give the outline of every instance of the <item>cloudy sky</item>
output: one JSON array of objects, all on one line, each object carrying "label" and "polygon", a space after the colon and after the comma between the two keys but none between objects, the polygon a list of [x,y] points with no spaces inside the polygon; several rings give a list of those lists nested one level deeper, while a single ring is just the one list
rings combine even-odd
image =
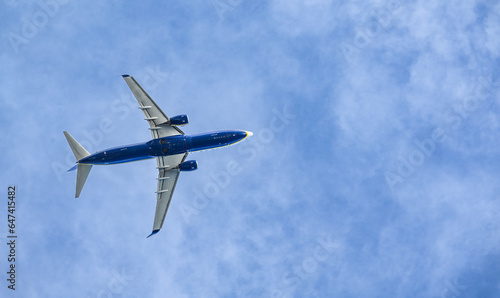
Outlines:
[{"label": "cloudy sky", "polygon": [[[0,231],[4,244],[0,246],[1,297],[500,297],[500,148],[500,3],[495,0],[470,1],[372,0],[368,1],[284,0],[259,1],[235,0],[153,1],[87,3],[75,0],[1,1],[0,91],[1,169]],[[162,230],[156,236],[146,239],[152,228],[156,198],[156,162],[152,160],[120,165],[94,167],[79,199],[74,199],[76,172],[65,173],[76,162],[62,132],[67,130],[90,151],[149,140],[150,134],[132,94],[120,75],[132,74],[168,115],[189,114],[191,123],[183,129],[188,134],[221,129],[243,129],[255,132],[253,137],[234,146],[189,155],[199,163],[199,170],[181,175]],[[16,185],[16,292],[7,289],[7,186]]]}]

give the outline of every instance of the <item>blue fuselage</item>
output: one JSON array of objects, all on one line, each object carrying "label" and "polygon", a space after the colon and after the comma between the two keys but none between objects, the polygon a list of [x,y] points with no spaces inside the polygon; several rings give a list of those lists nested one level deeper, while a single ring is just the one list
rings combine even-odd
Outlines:
[{"label": "blue fuselage", "polygon": [[223,130],[208,133],[189,136],[181,135],[173,136],[151,140],[147,142],[118,147],[111,148],[97,152],[80,160],[79,163],[96,165],[115,164],[147,159],[162,156],[179,154],[209,149],[230,145],[245,139],[248,135],[247,131],[235,130]]}]

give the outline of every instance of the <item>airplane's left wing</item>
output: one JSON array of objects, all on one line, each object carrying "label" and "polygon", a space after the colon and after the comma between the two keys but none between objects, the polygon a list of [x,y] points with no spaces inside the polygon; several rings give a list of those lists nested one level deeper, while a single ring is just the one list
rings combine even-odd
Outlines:
[{"label": "airplane's left wing", "polygon": [[161,229],[170,204],[180,171],[176,167],[186,159],[187,153],[183,154],[157,157],[157,161],[159,172],[157,194],[157,202],[152,233],[147,237],[149,237],[157,233]]},{"label": "airplane's left wing", "polygon": [[184,132],[177,127],[168,124],[169,119],[166,115],[148,94],[137,82],[132,76],[128,75],[122,75],[122,76],[138,101],[139,107],[145,115],[145,120],[149,123],[152,136],[154,139],[159,138],[177,135],[184,135]]}]

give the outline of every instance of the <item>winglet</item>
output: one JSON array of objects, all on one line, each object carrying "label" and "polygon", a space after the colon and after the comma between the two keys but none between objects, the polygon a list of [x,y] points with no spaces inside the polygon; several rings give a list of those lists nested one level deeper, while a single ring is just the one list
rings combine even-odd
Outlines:
[{"label": "winglet", "polygon": [[125,78],[126,77],[130,77],[130,75],[126,74],[124,74],[121,76]]},{"label": "winglet", "polygon": [[148,236],[146,237],[148,238],[154,235],[159,232],[159,229],[155,230],[153,230],[151,234]]}]

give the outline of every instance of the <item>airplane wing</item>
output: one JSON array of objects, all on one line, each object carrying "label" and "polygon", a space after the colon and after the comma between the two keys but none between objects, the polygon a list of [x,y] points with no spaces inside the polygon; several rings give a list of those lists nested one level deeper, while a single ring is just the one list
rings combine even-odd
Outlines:
[{"label": "airplane wing", "polygon": [[145,115],[145,120],[149,123],[151,132],[153,139],[177,135],[184,135],[184,132],[177,127],[169,125],[168,122],[169,118],[165,114],[154,101],[147,93],[137,82],[132,76],[128,75],[122,75],[122,76],[138,101],[139,107]]},{"label": "airplane wing", "polygon": [[188,154],[187,153],[181,154],[157,157],[157,162],[159,171],[157,193],[157,203],[152,233],[147,237],[149,237],[159,232],[162,227],[172,196],[175,188],[180,171],[176,167],[185,160]]}]

